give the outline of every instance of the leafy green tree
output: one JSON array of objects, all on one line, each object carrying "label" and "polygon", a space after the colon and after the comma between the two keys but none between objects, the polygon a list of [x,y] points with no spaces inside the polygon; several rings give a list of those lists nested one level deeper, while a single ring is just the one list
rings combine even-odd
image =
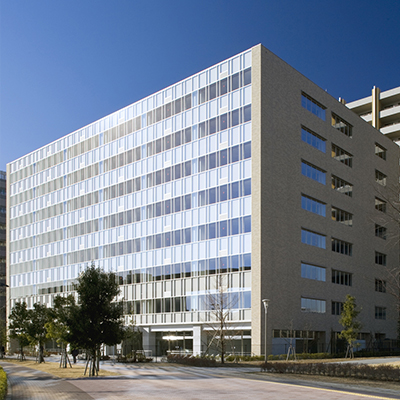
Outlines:
[{"label": "leafy green tree", "polygon": [[142,349],[142,334],[136,326],[133,323],[123,328],[123,355],[128,357],[128,354],[132,354],[133,361],[136,362],[137,360],[137,351]]},{"label": "leafy green tree", "polygon": [[24,352],[24,348],[30,344],[29,328],[30,322],[30,315],[29,311],[25,302],[17,302],[14,307],[13,307],[9,316],[9,327],[10,337],[17,340],[19,344],[20,349],[20,353],[19,357],[21,361],[25,360]]},{"label": "leafy green tree", "polygon": [[79,296],[79,304],[71,307],[71,312],[68,318],[68,324],[70,331],[67,336],[69,341],[74,347],[86,349],[89,354],[89,359],[85,371],[85,375],[89,365],[89,376],[98,376],[100,349],[103,344],[111,346],[121,342],[123,334],[122,305],[113,301],[120,292],[119,286],[116,277],[115,273],[106,273],[97,268],[93,264],[79,275],[75,288]]},{"label": "leafy green tree", "polygon": [[347,344],[346,359],[349,355],[352,359],[354,356],[354,350],[353,352],[354,344],[357,339],[362,326],[360,322],[357,319],[360,312],[357,308],[356,303],[355,297],[347,294],[346,299],[343,305],[343,309],[339,318],[339,322],[344,328],[340,333],[339,337],[346,340]]},{"label": "leafy green tree", "polygon": [[32,310],[27,310],[30,318],[30,322],[28,326],[28,334],[31,343],[37,345],[39,350],[38,353],[38,363],[44,362],[43,352],[46,339],[47,333],[46,325],[49,320],[50,315],[49,310],[46,305],[38,303],[34,303]]},{"label": "leafy green tree", "polygon": [[0,358],[4,358],[5,348],[8,341],[7,335],[7,331],[5,322],[0,316]]},{"label": "leafy green tree", "polygon": [[68,339],[70,329],[68,325],[68,319],[71,313],[71,309],[75,306],[75,299],[73,295],[65,297],[59,295],[54,298],[54,303],[53,308],[49,310],[50,314],[50,319],[45,326],[47,330],[47,338],[56,340],[61,347],[61,352],[60,367],[67,368],[68,364],[72,367],[68,357],[67,351]]}]

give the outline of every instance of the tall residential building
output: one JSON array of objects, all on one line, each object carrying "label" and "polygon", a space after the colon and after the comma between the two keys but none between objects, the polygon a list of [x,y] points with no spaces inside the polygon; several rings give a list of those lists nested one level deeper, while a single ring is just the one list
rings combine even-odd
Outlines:
[{"label": "tall residential building", "polygon": [[6,319],[6,171],[0,171],[0,329],[5,327]]},{"label": "tall residential building", "polygon": [[204,351],[214,315],[207,298],[221,288],[229,298],[229,320],[236,352],[263,354],[265,317],[262,299],[269,299],[267,334],[267,352],[281,353],[293,337],[298,350],[329,351],[341,329],[338,319],[346,294],[354,295],[362,310],[360,317],[363,327],[360,340],[367,343],[375,338],[395,338],[397,319],[394,301],[386,290],[386,269],[398,262],[397,227],[388,213],[389,188],[397,182],[400,148],[320,88],[262,46],[258,45],[151,95],[8,164],[9,256],[10,306],[23,299],[30,306],[39,301],[51,307],[54,295],[72,293],[72,282],[91,261],[106,271],[115,271],[119,276],[127,321],[132,318],[143,332],[144,348],[161,355],[168,348],[189,348],[196,354]]},{"label": "tall residential building", "polygon": [[373,87],[371,96],[348,103],[347,102],[347,107],[354,111],[358,115],[395,142],[400,146],[400,87],[381,92],[379,88]]}]

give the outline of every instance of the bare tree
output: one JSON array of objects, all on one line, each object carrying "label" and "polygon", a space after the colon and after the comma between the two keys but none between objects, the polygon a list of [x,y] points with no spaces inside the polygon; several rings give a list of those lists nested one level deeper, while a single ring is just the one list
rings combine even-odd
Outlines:
[{"label": "bare tree", "polygon": [[238,295],[229,291],[228,284],[228,276],[220,274],[215,277],[216,286],[214,290],[209,290],[204,299],[204,307],[210,314],[210,320],[208,324],[208,341],[206,350],[206,354],[213,345],[218,350],[221,355],[221,363],[224,363],[228,344],[231,343],[234,332],[231,321],[232,310],[238,306]]},{"label": "bare tree", "polygon": [[[382,281],[377,284],[381,285],[380,290],[385,291],[390,294],[395,298],[398,315],[398,336],[400,339],[400,263],[400,238],[399,234],[400,226],[400,184],[395,184],[397,185],[376,188],[376,193],[375,208],[383,213],[378,218],[374,219],[376,224],[375,227],[375,234],[387,240],[388,247],[397,248],[399,255],[399,261],[394,265],[385,266],[382,276]],[[397,228],[395,233],[391,235],[387,235],[387,226],[394,224]]]}]

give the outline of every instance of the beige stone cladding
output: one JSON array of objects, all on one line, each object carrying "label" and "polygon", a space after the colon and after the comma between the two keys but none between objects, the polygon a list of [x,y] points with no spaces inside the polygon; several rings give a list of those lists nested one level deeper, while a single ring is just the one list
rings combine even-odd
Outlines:
[{"label": "beige stone cladding", "polygon": [[[325,332],[324,345],[328,349],[331,333],[340,331],[339,317],[331,312],[332,301],[343,302],[347,293],[355,297],[361,311],[362,332],[372,335],[383,333],[388,338],[396,338],[397,317],[393,298],[389,294],[375,291],[375,279],[385,277],[386,267],[375,263],[375,251],[386,254],[387,267],[398,265],[398,233],[396,223],[375,208],[375,197],[389,196],[398,183],[399,169],[399,147],[326,92],[259,44],[252,48],[252,351],[257,354],[264,353],[264,317],[263,298],[270,299],[268,314],[268,346],[272,345],[272,330],[307,330]],[[301,278],[301,262],[326,268],[326,281]],[[325,139],[326,149],[324,153],[301,140],[302,125]],[[326,204],[326,217],[302,209],[301,204],[302,193]],[[326,249],[301,243],[302,228],[326,236]],[[302,174],[302,160],[325,171],[326,183],[322,184]],[[302,106],[302,92],[325,107],[325,121]],[[322,300],[326,302],[326,313],[301,311],[301,298]],[[353,185],[352,197],[333,189],[331,185],[332,174]],[[331,206],[352,214],[352,227],[331,219]],[[331,156],[332,143],[352,155],[352,168]],[[352,244],[352,257],[331,250],[332,237]],[[332,112],[352,126],[352,138],[333,127],[331,122]],[[352,286],[332,283],[332,269],[352,274]],[[387,241],[375,236],[375,223],[382,223],[382,218],[387,229]],[[387,149],[386,161],[375,154],[375,142]],[[386,188],[375,182],[376,169],[386,176]],[[375,307],[386,308],[386,319],[375,319]]]}]

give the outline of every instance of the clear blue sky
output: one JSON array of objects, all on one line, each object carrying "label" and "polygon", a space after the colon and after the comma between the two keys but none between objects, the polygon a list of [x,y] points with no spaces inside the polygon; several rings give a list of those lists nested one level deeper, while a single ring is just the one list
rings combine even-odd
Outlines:
[{"label": "clear blue sky", "polygon": [[400,85],[400,0],[394,0],[258,0],[204,0],[200,1],[182,0],[1,0],[0,8],[0,169],[4,170],[7,163],[75,130],[220,61],[257,44],[262,44],[335,97],[342,97],[349,101],[369,95],[373,84],[384,90]]}]

